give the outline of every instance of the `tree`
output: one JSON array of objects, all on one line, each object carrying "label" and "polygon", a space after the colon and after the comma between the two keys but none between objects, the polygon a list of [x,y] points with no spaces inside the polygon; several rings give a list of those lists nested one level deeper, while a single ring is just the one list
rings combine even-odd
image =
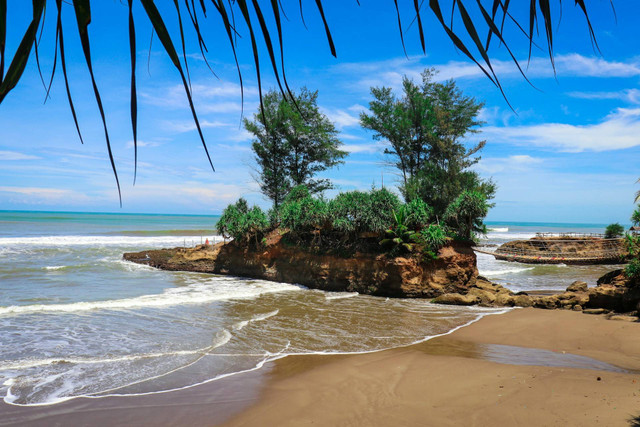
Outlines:
[{"label": "tree", "polygon": [[332,122],[320,112],[317,103],[317,91],[312,92],[304,87],[298,95],[293,95],[295,102],[288,102],[282,94],[274,90],[267,93],[259,110],[254,116],[252,121],[245,119],[243,126],[257,138],[252,145],[259,170],[257,179],[264,194],[274,202],[276,209],[292,186],[305,185],[312,195],[333,187],[329,180],[315,178],[318,173],[342,163],[347,153],[338,149],[342,144],[337,137],[338,132]]},{"label": "tree", "polygon": [[634,211],[630,219],[632,222],[634,226],[640,226],[640,204]]},{"label": "tree", "polygon": [[484,104],[464,95],[452,80],[442,83],[434,81],[435,69],[427,69],[422,74],[422,83],[420,87],[406,77],[403,80],[403,97],[395,98],[390,88],[372,88],[371,92],[374,97],[370,104],[371,114],[361,113],[361,122],[364,127],[374,131],[374,138],[387,140],[392,148],[384,151],[393,157],[395,166],[400,170],[402,178],[401,190],[407,202],[419,197],[429,205],[437,216],[442,217],[448,205],[464,191],[478,191],[490,200],[495,192],[495,183],[481,179],[476,172],[468,169],[481,159],[475,155],[485,146],[485,140],[467,149],[462,141],[470,135],[479,132],[476,128],[482,124],[476,117]]},{"label": "tree", "polygon": [[[276,213],[291,187],[291,181],[287,172],[285,160],[289,153],[286,141],[278,137],[283,131],[286,120],[283,112],[280,108],[281,98],[278,94],[272,91],[265,95],[263,99],[263,107],[259,113],[254,115],[254,121],[244,120],[245,129],[254,134],[256,138],[252,144],[255,159],[258,169],[255,178],[259,185],[261,192],[273,202]],[[265,127],[265,123],[269,123],[269,127]]]},{"label": "tree", "polygon": [[483,219],[487,215],[490,205],[487,201],[485,195],[477,191],[472,191],[464,190],[447,208],[444,218],[448,225],[457,231],[459,236],[471,241],[477,233],[486,234],[486,228],[483,223]]},{"label": "tree", "polygon": [[618,223],[613,223],[609,225],[608,225],[605,230],[605,238],[609,239],[621,237],[624,233],[624,227]]}]

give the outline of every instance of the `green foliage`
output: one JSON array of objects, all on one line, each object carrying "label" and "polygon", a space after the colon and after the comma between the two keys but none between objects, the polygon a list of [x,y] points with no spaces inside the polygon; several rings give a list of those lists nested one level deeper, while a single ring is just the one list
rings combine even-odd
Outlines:
[{"label": "green foliage", "polygon": [[291,187],[305,185],[312,195],[333,187],[329,180],[314,178],[318,173],[343,163],[343,158],[348,154],[338,148],[343,144],[337,138],[338,131],[333,124],[317,107],[317,93],[303,88],[299,94],[294,96],[295,104],[285,99],[281,92],[273,90],[264,95],[262,104],[252,120],[244,119],[244,128],[256,137],[252,145],[258,169],[256,178],[263,193],[272,200],[277,211]]},{"label": "green foliage", "polygon": [[329,218],[328,213],[328,204],[322,199],[315,198],[309,195],[299,199],[295,199],[285,202],[281,209],[280,215],[281,221],[281,225],[298,234],[321,228],[327,223]]},{"label": "green foliage", "polygon": [[609,225],[608,225],[605,230],[605,238],[609,239],[616,238],[623,236],[624,232],[624,227],[618,223],[613,223]]},{"label": "green foliage", "polygon": [[264,233],[269,227],[269,221],[266,215],[257,205],[249,209],[246,200],[241,198],[234,204],[229,205],[223,212],[217,224],[218,233],[226,238],[231,237],[238,240],[261,240]]},{"label": "green foliage", "polygon": [[636,258],[637,259],[632,259],[627,265],[625,268],[625,274],[628,278],[633,279],[640,279],[640,259]]},{"label": "green foliage", "polygon": [[632,222],[634,226],[640,226],[640,206],[638,206],[634,211],[630,219]]},{"label": "green foliage", "polygon": [[400,171],[402,178],[401,191],[406,201],[421,199],[432,209],[431,216],[442,219],[448,207],[464,192],[480,192],[487,201],[494,197],[496,189],[494,181],[481,179],[478,173],[468,169],[481,159],[477,154],[485,145],[485,140],[467,148],[464,143],[472,135],[478,132],[477,127],[484,123],[477,119],[483,103],[464,95],[452,80],[443,83],[434,81],[435,70],[427,69],[422,74],[422,84],[417,84],[405,77],[403,81],[403,92],[401,97],[395,96],[390,88],[371,88],[374,99],[369,106],[370,114],[363,113],[360,117],[362,126],[375,132],[373,138],[388,141],[390,145],[386,152]]},{"label": "green foliage", "polygon": [[411,252],[413,249],[415,241],[415,233],[409,230],[407,223],[407,218],[408,220],[406,205],[404,205],[399,207],[397,211],[393,210],[393,215],[395,223],[393,227],[385,231],[385,238],[378,243],[391,253],[398,252]]},{"label": "green foliage", "polygon": [[293,187],[289,193],[284,200],[285,203],[287,203],[295,201],[299,201],[310,196],[311,194],[308,188],[304,185],[298,185]]},{"label": "green foliage", "polygon": [[447,225],[457,232],[458,236],[464,239],[473,240],[476,234],[486,234],[486,228],[483,223],[483,219],[487,214],[490,206],[487,202],[485,195],[478,191],[468,191],[464,190],[447,208],[444,215],[444,219]]},{"label": "green foliage", "polygon": [[431,251],[436,252],[447,242],[448,238],[444,229],[440,225],[432,224],[427,227],[421,230],[420,234],[421,238],[425,245],[426,249]]},{"label": "green foliage", "polygon": [[625,273],[628,278],[640,279],[640,236],[629,234],[625,236],[625,241],[627,248],[628,254],[631,260],[630,261],[625,268]]},{"label": "green foliage", "polygon": [[415,198],[405,205],[404,206],[407,227],[414,230],[419,230],[428,225],[434,211],[420,198]]},{"label": "green foliage", "polygon": [[329,209],[332,219],[332,225],[335,230],[342,232],[355,234],[365,232],[371,232],[382,233],[394,224],[393,213],[400,206],[400,202],[397,196],[385,189],[381,189],[368,192],[354,191],[341,193],[329,202]]}]

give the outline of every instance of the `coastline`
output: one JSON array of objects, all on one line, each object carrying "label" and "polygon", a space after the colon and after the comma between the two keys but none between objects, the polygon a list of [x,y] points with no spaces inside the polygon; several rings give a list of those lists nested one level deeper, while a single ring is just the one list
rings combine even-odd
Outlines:
[{"label": "coastline", "polygon": [[[0,408],[0,425],[220,425],[344,425],[628,425],[630,417],[640,415],[640,339],[640,323],[607,320],[603,317],[562,310],[517,309],[504,314],[487,316],[450,334],[406,347],[355,355],[312,355],[290,356],[267,363],[260,369],[174,392],[128,397],[80,398],[59,404],[41,407],[18,407],[1,403]],[[560,366],[545,366],[559,361]],[[568,367],[577,364],[582,368]]]}]

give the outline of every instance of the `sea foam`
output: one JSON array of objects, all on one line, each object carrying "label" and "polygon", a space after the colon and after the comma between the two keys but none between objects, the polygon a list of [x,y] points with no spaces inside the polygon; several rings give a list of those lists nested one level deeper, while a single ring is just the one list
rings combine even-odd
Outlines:
[{"label": "sea foam", "polygon": [[81,302],[62,304],[50,304],[16,305],[4,307],[0,307],[0,315],[14,315],[40,313],[76,313],[94,310],[110,310],[131,309],[153,307],[158,308],[189,304],[198,304],[235,299],[251,299],[267,293],[294,291],[301,290],[299,286],[284,283],[263,281],[253,281],[249,283],[241,279],[227,278],[215,278],[205,282],[193,284],[185,287],[170,288],[159,294],[146,295],[130,298],[99,301]]}]

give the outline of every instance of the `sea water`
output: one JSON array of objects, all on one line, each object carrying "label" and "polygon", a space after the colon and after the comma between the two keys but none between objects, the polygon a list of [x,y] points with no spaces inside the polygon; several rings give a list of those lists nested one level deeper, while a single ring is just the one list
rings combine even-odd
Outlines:
[{"label": "sea water", "polygon": [[221,239],[214,234],[217,217],[208,216],[100,214],[43,212],[0,212],[0,394],[5,402],[18,405],[53,404],[79,396],[136,395],[183,388],[261,367],[267,361],[293,354],[367,352],[407,345],[449,332],[480,317],[501,310],[433,305],[428,300],[379,298],[350,293],[329,293],[290,284],[198,273],[162,271],[121,260],[123,253],[163,247],[192,246],[205,241],[215,242]]}]

